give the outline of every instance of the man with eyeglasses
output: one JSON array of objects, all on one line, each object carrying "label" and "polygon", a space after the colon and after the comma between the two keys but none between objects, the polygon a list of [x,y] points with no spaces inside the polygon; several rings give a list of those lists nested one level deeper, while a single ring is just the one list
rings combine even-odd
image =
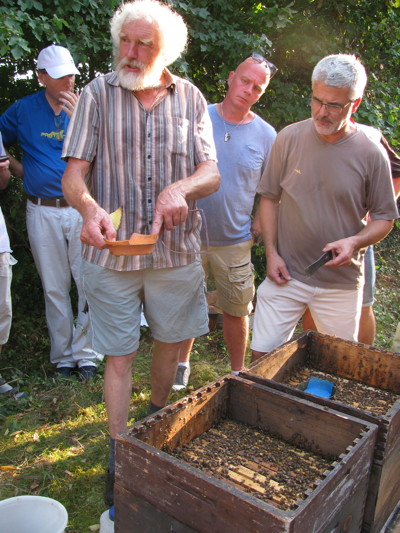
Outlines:
[{"label": "man with eyeglasses", "polygon": [[[277,70],[273,64],[257,53],[252,54],[238,65],[235,71],[230,72],[227,82],[228,90],[222,102],[208,106],[218,158],[218,167],[221,177],[221,186],[217,192],[198,201],[198,206],[203,210],[207,224],[208,236],[208,249],[202,257],[205,272],[214,278],[216,290],[216,307],[222,311],[223,321],[223,333],[231,364],[231,372],[236,375],[243,368],[249,333],[249,313],[253,310],[254,284],[253,266],[251,262],[251,249],[257,232],[252,229],[252,214],[256,189],[266,165],[271,148],[276,136],[275,129],[250,109],[264,93]],[[181,390],[187,386],[190,372],[189,357],[194,339],[189,339],[181,349],[173,390]],[[203,248],[207,243],[203,233]]]},{"label": "man with eyeglasses", "polygon": [[[79,97],[74,92],[75,75],[79,72],[68,49],[53,44],[41,50],[37,60],[38,81],[45,89],[23,97],[6,110],[0,118],[0,128],[5,146],[18,145],[22,148],[22,164],[10,156],[10,169],[13,174],[23,179],[23,185],[27,194],[26,221],[30,247],[41,279],[44,294],[46,318],[51,343],[50,361],[55,367],[56,377],[73,378],[76,373],[81,381],[86,381],[97,373],[97,361],[102,357],[91,349],[91,329],[80,278],[81,250],[80,232],[82,222],[79,213],[69,206],[62,193],[61,180],[66,164],[61,158],[63,142],[72,112]],[[72,275],[78,290],[78,314],[75,324],[70,294]]]},{"label": "man with eyeglasses", "polygon": [[[259,214],[266,251],[267,265],[267,277],[258,289],[252,344],[253,361],[290,339],[298,321],[308,305],[318,331],[356,341],[362,301],[363,277],[363,258],[366,247],[384,238],[391,230],[394,220],[398,215],[391,178],[389,161],[383,149],[351,120],[361,102],[367,79],[365,68],[354,55],[338,54],[325,57],[315,66],[312,77],[311,118],[284,128],[277,136],[267,166],[257,190],[261,195]],[[320,264],[322,268],[310,267],[322,254],[327,254]],[[367,226],[362,223],[368,212],[371,221]]]},{"label": "man with eyeglasses", "polygon": [[[366,344],[373,345],[376,333],[376,321],[373,307],[375,300],[375,285],[376,281],[375,262],[373,246],[369,245],[364,256],[364,282],[362,308],[360,318],[358,334],[358,341]],[[369,137],[372,140],[383,147],[387,153],[390,162],[393,184],[396,200],[400,197],[400,156],[394,149],[386,138],[382,134],[379,130],[373,127],[357,123],[356,127],[362,129]],[[302,326],[304,330],[315,330],[316,328],[308,309],[307,309],[302,318]]]}]

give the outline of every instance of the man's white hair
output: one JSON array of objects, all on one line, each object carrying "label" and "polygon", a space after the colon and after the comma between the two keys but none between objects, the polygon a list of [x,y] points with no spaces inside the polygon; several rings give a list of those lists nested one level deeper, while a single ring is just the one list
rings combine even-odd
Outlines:
[{"label": "man's white hair", "polygon": [[347,54],[334,54],[325,57],[318,62],[313,71],[312,76],[312,83],[316,82],[321,82],[331,87],[342,88],[348,87],[350,90],[350,95],[351,100],[355,100],[363,96],[364,91],[367,81],[367,75],[364,67],[361,62],[357,59],[355,55]]},{"label": "man's white hair", "polygon": [[163,59],[165,67],[174,62],[182,53],[186,47],[188,34],[186,24],[180,15],[172,10],[168,5],[160,3],[156,0],[136,0],[132,2],[123,3],[115,13],[110,23],[114,52],[114,59],[118,58],[121,29],[128,22],[135,20],[145,20],[155,25],[160,39],[160,57]]}]

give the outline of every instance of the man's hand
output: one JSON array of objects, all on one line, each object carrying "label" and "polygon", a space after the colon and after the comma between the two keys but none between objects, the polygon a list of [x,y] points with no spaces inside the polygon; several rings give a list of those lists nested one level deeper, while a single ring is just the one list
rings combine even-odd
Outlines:
[{"label": "man's hand", "polygon": [[6,161],[0,161],[0,190],[2,190],[6,188],[8,184],[11,174],[10,176],[9,165],[10,165],[9,160],[4,160]]},{"label": "man's hand", "polygon": [[355,254],[356,250],[356,242],[354,237],[348,237],[328,244],[323,248],[322,252],[332,251],[333,259],[327,262],[324,266],[329,267],[335,267],[346,266],[351,264]]},{"label": "man's hand", "polygon": [[179,182],[175,182],[164,189],[160,194],[157,199],[154,219],[151,232],[152,234],[156,234],[160,233],[162,227],[167,230],[172,230],[177,226],[186,220],[188,212],[188,206]]},{"label": "man's hand", "polygon": [[326,267],[337,267],[346,265],[350,265],[357,251],[368,246],[376,243],[383,239],[392,229],[394,221],[392,220],[376,219],[370,218],[367,225],[365,225],[361,231],[354,235],[328,244],[323,248],[323,252],[331,250],[333,254],[334,258],[325,264]]},{"label": "man's hand", "polygon": [[101,249],[105,248],[105,244],[104,239],[111,240],[115,240],[116,236],[116,232],[114,226],[110,217],[106,211],[98,206],[95,212],[83,217],[83,221],[81,235],[81,241],[86,244],[94,246],[97,248]]},{"label": "man's hand", "polygon": [[283,259],[277,252],[273,254],[269,254],[267,258],[267,275],[270,280],[274,281],[277,285],[282,285],[286,283],[292,279],[287,268],[286,264]]},{"label": "man's hand", "polygon": [[72,113],[77,102],[79,97],[78,93],[74,93],[70,91],[61,91],[60,94],[61,96],[59,100],[62,105],[61,108],[65,111],[69,118],[71,118],[72,114]]},{"label": "man's hand", "polygon": [[62,186],[64,195],[70,205],[79,211],[83,220],[81,235],[81,241],[100,249],[105,247],[104,237],[108,240],[114,240],[116,236],[116,232],[112,221],[108,213],[98,205],[90,193],[85,182],[85,176],[87,176],[91,162],[74,158],[69,158],[66,169],[62,178]]}]

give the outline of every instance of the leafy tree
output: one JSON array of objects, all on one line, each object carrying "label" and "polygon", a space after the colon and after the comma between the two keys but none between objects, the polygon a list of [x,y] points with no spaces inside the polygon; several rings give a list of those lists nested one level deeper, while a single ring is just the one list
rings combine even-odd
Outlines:
[{"label": "leafy tree", "polygon": [[[369,83],[365,101],[359,112],[359,118],[368,123],[379,126],[395,143],[400,143],[398,117],[400,102],[398,82],[400,51],[400,0],[350,0],[344,3],[333,0],[267,0],[263,2],[250,0],[170,0],[188,23],[190,32],[190,42],[185,56],[173,66],[177,73],[189,78],[200,87],[210,102],[219,101],[225,90],[225,81],[230,70],[234,69],[238,62],[253,51],[263,54],[277,64],[279,71],[258,107],[259,113],[279,129],[289,123],[308,116],[307,98],[309,93],[312,68],[319,59],[328,53],[349,52],[359,55],[369,71]],[[111,68],[111,48],[109,32],[109,21],[120,0],[71,0],[67,3],[61,0],[3,0],[0,10],[0,112],[19,96],[31,92],[37,88],[36,80],[15,77],[34,70],[36,57],[41,48],[52,42],[67,46],[78,63],[82,74],[76,82],[80,85]]]}]

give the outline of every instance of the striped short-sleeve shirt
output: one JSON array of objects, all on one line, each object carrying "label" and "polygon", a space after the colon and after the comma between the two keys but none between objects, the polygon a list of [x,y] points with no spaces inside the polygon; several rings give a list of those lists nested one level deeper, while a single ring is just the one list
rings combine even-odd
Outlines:
[{"label": "striped short-sleeve shirt", "polygon": [[[200,91],[192,83],[172,75],[166,68],[167,93],[150,111],[146,111],[133,92],[120,87],[116,73],[110,73],[95,79],[84,88],[70,122],[62,153],[63,158],[72,157],[91,162],[87,184],[92,195],[98,204],[110,213],[122,205],[123,211],[122,222],[117,234],[117,240],[128,240],[132,233],[150,234],[158,195],[169,184],[191,176],[199,163],[216,159],[211,122],[208,115],[206,102]],[[151,255],[114,257],[108,250],[100,250],[84,244],[83,256],[86,260],[107,268],[124,271],[182,266],[193,262],[200,247],[201,216],[196,209],[196,201],[190,201],[187,221],[171,231],[163,231]]]}]

